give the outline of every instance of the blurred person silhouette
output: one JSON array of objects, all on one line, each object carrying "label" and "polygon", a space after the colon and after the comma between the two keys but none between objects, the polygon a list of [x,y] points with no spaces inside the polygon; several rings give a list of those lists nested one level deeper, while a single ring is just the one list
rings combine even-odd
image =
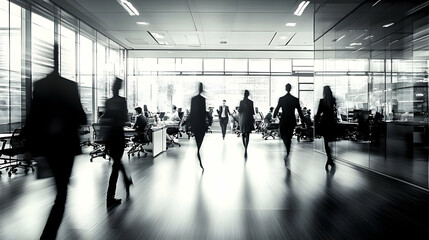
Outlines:
[{"label": "blurred person silhouette", "polygon": [[122,163],[122,157],[124,152],[125,144],[124,127],[128,119],[127,100],[123,97],[119,96],[119,90],[122,88],[123,80],[119,78],[115,78],[112,88],[113,97],[106,100],[105,105],[105,113],[100,122],[107,130],[103,133],[106,144],[106,148],[110,156],[113,160],[112,171],[109,180],[106,202],[107,207],[112,207],[121,203],[121,199],[116,199],[115,196],[116,188],[119,172],[120,170],[123,175],[123,179],[126,190],[127,198],[130,196],[129,188],[133,183],[131,177],[128,177],[125,169]]},{"label": "blurred person silhouette", "polygon": [[247,150],[251,131],[255,130],[254,126],[255,122],[254,117],[255,113],[254,108],[253,101],[249,99],[250,92],[247,90],[244,91],[244,96],[243,100],[240,101],[239,109],[238,110],[240,122],[240,130],[242,134],[242,139],[245,150],[244,157],[247,158]]},{"label": "blurred person silhouette", "polygon": [[219,116],[219,120],[222,132],[222,136],[224,140],[228,123],[229,119],[229,117],[231,114],[229,110],[229,108],[226,104],[226,100],[223,100],[222,106],[219,106],[218,114]]},{"label": "blurred person silhouette", "polygon": [[191,105],[189,117],[191,130],[194,133],[197,146],[197,154],[201,169],[204,171],[204,169],[201,161],[200,150],[206,132],[208,128],[207,123],[206,100],[201,94],[203,93],[203,85],[200,81],[198,88],[199,94],[195,96],[191,100]]},{"label": "blurred person silhouette", "polygon": [[286,157],[288,157],[290,153],[291,143],[292,138],[293,134],[296,124],[295,109],[297,110],[303,124],[305,124],[305,118],[301,110],[299,99],[290,94],[292,88],[291,84],[287,83],[285,87],[287,94],[279,98],[278,104],[274,112],[274,119],[278,115],[280,107],[282,108],[282,112],[280,120],[280,131],[281,137],[283,141],[287,151]]},{"label": "blurred person silhouette", "polygon": [[335,140],[336,136],[335,136],[337,124],[336,101],[329,85],[323,87],[323,97],[324,98],[320,99],[318,109],[315,118],[318,127],[320,128],[319,131],[321,135],[324,139],[325,150],[327,157],[327,161],[325,165],[326,172],[329,170],[329,164],[332,168],[336,167],[332,157],[331,149],[329,143]]},{"label": "blurred person silhouette", "polygon": [[29,159],[33,157],[44,157],[50,168],[55,181],[57,194],[47,221],[40,239],[55,239],[63,218],[67,196],[68,185],[74,161],[75,156],[81,154],[80,140],[78,132],[80,125],[87,125],[87,118],[82,106],[77,84],[74,82],[60,76],[58,72],[58,45],[54,44],[54,70],[44,78],[35,82],[33,88],[33,95],[28,116],[25,125],[26,147],[28,151],[25,158]]}]

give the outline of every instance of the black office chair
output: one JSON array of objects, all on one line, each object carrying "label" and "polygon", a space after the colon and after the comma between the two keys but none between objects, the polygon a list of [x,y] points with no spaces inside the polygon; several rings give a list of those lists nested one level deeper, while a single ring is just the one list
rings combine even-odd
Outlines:
[{"label": "black office chair", "polygon": [[[93,150],[89,153],[90,157],[90,162],[92,162],[94,158],[101,157],[105,159],[108,154],[108,152],[106,148],[104,139],[104,135],[103,133],[107,132],[106,126],[101,125],[103,124],[98,123],[94,123],[92,124],[93,132],[93,142],[90,144],[93,146]],[[109,156],[109,160],[110,162],[110,158]]]},{"label": "black office chair", "polygon": [[80,141],[80,145],[81,147],[86,146],[92,146],[90,132],[91,134],[91,130],[89,125],[82,125],[79,130]]},{"label": "black office chair", "polygon": [[[5,148],[6,144],[6,140],[0,140],[3,142],[1,151],[0,152],[0,159],[3,159],[7,164],[6,169],[10,178],[13,173],[17,174],[18,168],[23,168],[26,174],[31,169],[34,173],[34,169],[30,160],[26,160],[20,159],[18,157],[19,154],[23,154],[26,152],[25,147],[25,138],[23,132],[21,128],[14,129],[14,131],[10,140],[10,148]],[[3,155],[8,156],[8,158],[2,158]],[[16,158],[11,158],[15,156]]]},{"label": "black office chair", "polygon": [[167,144],[170,146],[178,145],[180,148],[181,146],[182,145],[174,140],[178,139],[181,135],[180,127],[183,121],[183,117],[179,122],[177,126],[169,126],[166,131],[167,135],[168,135]]},{"label": "black office chair", "polygon": [[136,153],[139,158],[141,153],[143,153],[145,158],[147,156],[147,152],[148,152],[144,147],[144,146],[149,145],[152,141],[152,131],[151,126],[149,123],[148,125],[143,132],[138,132],[135,136],[131,138],[132,143],[131,148],[130,148],[127,153],[129,159],[131,155],[132,156],[135,156]]}]

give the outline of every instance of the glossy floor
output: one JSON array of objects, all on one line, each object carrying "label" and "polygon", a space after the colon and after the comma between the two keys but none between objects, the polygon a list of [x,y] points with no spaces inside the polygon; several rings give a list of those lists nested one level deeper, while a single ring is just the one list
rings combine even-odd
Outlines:
[{"label": "glossy floor", "polygon": [[[111,163],[102,159],[97,159],[90,163],[88,154],[77,156],[72,176],[65,216],[57,239],[368,239],[392,236],[410,239],[429,239],[429,194],[416,188],[342,163],[337,163],[336,171],[328,173],[324,170],[324,156],[313,151],[312,143],[298,143],[294,140],[292,152],[286,168],[284,160],[285,150],[280,140],[264,140],[254,133],[251,137],[248,160],[244,160],[241,139],[229,134],[223,142],[219,133],[207,134],[202,149],[205,172],[201,172],[196,159],[195,140],[179,139],[183,147],[173,147],[156,158],[131,157],[130,161],[124,154],[124,162],[134,181],[131,191],[131,199],[110,211],[105,208],[105,198]],[[36,239],[40,236],[54,197],[54,186],[51,179],[37,180],[34,174],[25,175],[19,174],[9,178],[4,173],[0,178],[0,239]],[[125,193],[121,180],[118,184],[117,198],[125,198]]]}]

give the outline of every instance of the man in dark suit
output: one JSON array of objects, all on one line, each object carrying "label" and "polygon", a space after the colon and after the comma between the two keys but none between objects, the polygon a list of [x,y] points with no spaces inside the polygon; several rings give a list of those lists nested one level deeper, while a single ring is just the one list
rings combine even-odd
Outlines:
[{"label": "man in dark suit", "polygon": [[57,195],[41,237],[41,239],[55,239],[64,214],[68,185],[74,160],[74,156],[81,154],[80,139],[78,133],[80,126],[87,124],[86,115],[82,107],[77,84],[60,76],[56,67],[53,72],[46,77],[34,83],[33,96],[29,113],[27,117],[25,128],[26,140],[26,146],[33,157],[41,156],[45,157],[50,167],[55,180]]},{"label": "man in dark suit", "polygon": [[290,94],[292,86],[288,83],[286,87],[287,94],[284,96],[279,98],[278,104],[274,112],[274,118],[278,115],[280,107],[282,108],[282,112],[280,120],[280,133],[287,150],[287,156],[289,156],[291,145],[291,141],[296,124],[295,108],[297,110],[303,124],[305,123],[305,118],[303,114],[299,103],[299,99],[295,97]]},{"label": "man in dark suit", "polygon": [[201,161],[200,150],[205,134],[207,130],[207,125],[206,118],[207,120],[206,103],[205,98],[201,94],[203,91],[203,84],[199,82],[199,94],[195,96],[191,99],[191,108],[189,116],[191,128],[191,131],[194,133],[197,146],[197,154],[200,166],[204,172],[204,169]]},{"label": "man in dark suit", "polygon": [[219,108],[218,112],[220,124],[222,131],[222,135],[223,139],[225,138],[226,130],[228,123],[230,113],[229,108],[226,104],[226,100],[223,100],[223,102],[222,106],[219,106]]}]

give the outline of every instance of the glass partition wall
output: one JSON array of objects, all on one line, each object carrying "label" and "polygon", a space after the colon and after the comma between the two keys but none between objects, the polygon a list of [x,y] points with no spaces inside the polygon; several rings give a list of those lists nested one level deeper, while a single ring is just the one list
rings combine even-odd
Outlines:
[{"label": "glass partition wall", "polygon": [[70,14],[53,4],[46,2],[41,6],[21,1],[14,1],[0,0],[0,132],[10,132],[17,127],[21,127],[25,119],[32,88],[32,83],[42,78],[52,71],[54,63],[53,52],[54,41],[58,38],[59,50],[59,71],[62,76],[78,83],[83,105],[87,114],[90,123],[96,119],[96,109],[104,104],[104,100],[111,95],[110,86],[113,76],[125,77],[125,49]]},{"label": "glass partition wall", "polygon": [[[315,58],[314,81],[315,107],[322,96],[323,85],[330,85],[337,99],[338,107],[338,118],[341,119],[338,140],[334,145],[334,155],[339,159],[403,180],[428,189],[428,90],[429,44],[427,40],[429,28],[428,7],[424,5],[419,5],[421,1],[404,2],[392,1],[364,1],[360,6],[326,32],[321,31],[315,23],[315,33],[321,33],[315,36]],[[315,150],[324,152],[322,140],[315,140]],[[323,19],[323,6],[315,12],[315,19]]]}]

